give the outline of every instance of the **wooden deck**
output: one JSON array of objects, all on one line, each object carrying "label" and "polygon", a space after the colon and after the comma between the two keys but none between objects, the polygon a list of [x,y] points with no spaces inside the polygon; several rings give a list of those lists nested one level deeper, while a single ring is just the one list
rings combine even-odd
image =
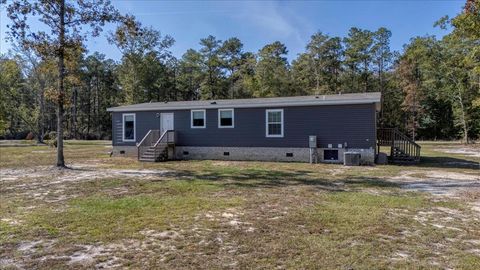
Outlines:
[{"label": "wooden deck", "polygon": [[165,131],[161,134],[160,130],[150,130],[142,140],[137,146],[138,152],[138,160],[144,162],[156,162],[169,160],[174,159],[175,155],[175,144],[176,134],[174,130],[169,130]]},{"label": "wooden deck", "polygon": [[395,128],[378,128],[377,131],[377,145],[379,149],[381,145],[390,147],[390,153],[389,160],[394,163],[418,163],[420,160],[420,155],[421,147],[411,139],[404,134],[400,132]]}]

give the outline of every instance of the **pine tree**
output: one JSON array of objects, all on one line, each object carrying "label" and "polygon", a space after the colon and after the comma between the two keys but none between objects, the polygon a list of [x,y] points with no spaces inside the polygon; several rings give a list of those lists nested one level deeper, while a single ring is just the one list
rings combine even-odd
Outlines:
[{"label": "pine tree", "polygon": [[[118,11],[114,9],[108,0],[97,0],[93,1],[83,0],[74,0],[68,1],[64,0],[46,1],[40,1],[14,0],[7,6],[7,13],[12,23],[9,27],[9,35],[14,39],[18,39],[25,47],[33,49],[43,56],[54,55],[58,62],[58,87],[56,99],[57,103],[57,166],[61,167],[65,167],[63,148],[64,125],[63,120],[64,116],[65,94],[65,61],[67,49],[79,48],[88,35],[97,36],[105,23],[117,21],[121,18]],[[36,16],[40,16],[40,20],[50,32],[40,31],[32,32],[26,20],[31,16]],[[90,26],[90,31],[86,34],[79,29],[84,25]]]}]

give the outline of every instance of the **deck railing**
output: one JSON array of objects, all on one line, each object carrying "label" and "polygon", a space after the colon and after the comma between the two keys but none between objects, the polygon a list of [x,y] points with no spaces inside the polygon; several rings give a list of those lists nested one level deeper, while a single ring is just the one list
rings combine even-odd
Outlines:
[{"label": "deck railing", "polygon": [[156,144],[160,137],[160,130],[150,130],[140,142],[140,143],[137,144],[138,158],[139,159],[145,152],[148,149]]},{"label": "deck railing", "polygon": [[[141,142],[137,144],[138,156],[138,160],[142,157],[148,149],[154,148],[154,155],[156,159],[160,156],[165,149],[167,147],[175,144],[176,134],[175,130],[170,130],[164,131],[161,135],[160,130],[150,130],[141,141]],[[168,156],[168,151],[167,154]]]},{"label": "deck railing", "polygon": [[157,141],[154,145],[154,147],[156,147],[161,144],[174,144],[175,142],[175,138],[176,134],[174,130],[166,130],[168,131],[164,131],[164,132]]},{"label": "deck railing", "polygon": [[395,128],[381,128],[377,130],[377,142],[378,146],[390,146],[390,158],[394,161],[411,161],[418,162],[420,159],[420,153],[421,147],[411,139],[406,136],[399,131]]}]

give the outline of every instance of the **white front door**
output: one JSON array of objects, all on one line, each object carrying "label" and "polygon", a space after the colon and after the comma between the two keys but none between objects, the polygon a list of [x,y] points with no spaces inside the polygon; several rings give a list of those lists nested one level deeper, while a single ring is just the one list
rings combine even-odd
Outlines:
[{"label": "white front door", "polygon": [[166,130],[173,130],[174,128],[174,114],[172,113],[161,113],[160,120],[160,130],[162,135]]}]

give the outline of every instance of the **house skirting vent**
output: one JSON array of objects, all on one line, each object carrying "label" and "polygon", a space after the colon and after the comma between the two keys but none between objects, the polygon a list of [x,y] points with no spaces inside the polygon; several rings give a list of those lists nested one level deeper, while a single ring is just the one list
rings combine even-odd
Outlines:
[{"label": "house skirting vent", "polygon": [[[191,159],[204,160],[209,159],[213,160],[217,159],[232,160],[272,161],[309,162],[310,156],[310,149],[308,148],[265,147],[205,147],[183,146],[176,146],[175,149],[177,159]],[[345,148],[338,149],[336,148],[317,148],[319,162],[338,163],[343,163],[343,155]],[[366,162],[373,162],[374,150],[365,149],[361,157]]]}]

